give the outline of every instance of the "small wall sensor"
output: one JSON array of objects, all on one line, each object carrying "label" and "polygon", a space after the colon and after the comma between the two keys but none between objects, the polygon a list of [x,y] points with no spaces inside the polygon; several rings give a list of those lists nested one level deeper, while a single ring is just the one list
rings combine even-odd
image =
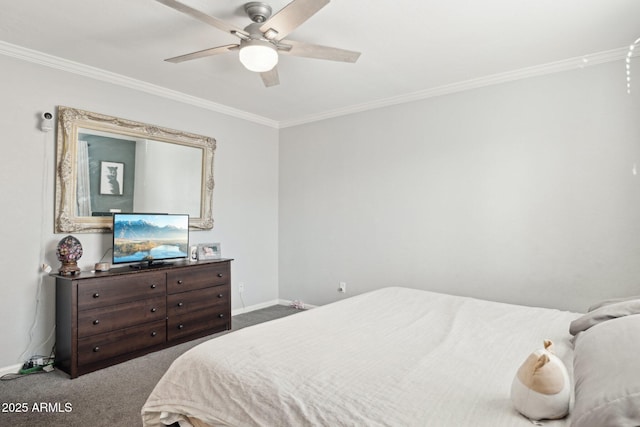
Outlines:
[{"label": "small wall sensor", "polygon": [[41,116],[41,130],[44,132],[48,132],[52,130],[53,130],[53,117],[52,113],[48,112],[44,112]]}]

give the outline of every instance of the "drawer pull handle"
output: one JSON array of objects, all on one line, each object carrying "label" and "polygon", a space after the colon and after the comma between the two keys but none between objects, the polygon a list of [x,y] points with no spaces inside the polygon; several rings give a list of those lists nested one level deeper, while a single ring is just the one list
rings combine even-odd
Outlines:
[{"label": "drawer pull handle", "polygon": [[178,307],[182,307],[184,305],[183,302],[179,302],[177,305]]},{"label": "drawer pull handle", "polygon": [[156,331],[152,331],[151,334],[152,338],[153,337],[157,336],[157,332]]},{"label": "drawer pull handle", "polygon": [[97,319],[93,321],[93,325],[97,325],[101,322]]},{"label": "drawer pull handle", "polygon": [[100,294],[96,292],[96,293],[93,294],[93,298],[99,298]]},{"label": "drawer pull handle", "polygon": [[222,293],[220,294],[218,294],[218,298],[223,298],[224,296]]},{"label": "drawer pull handle", "polygon": [[153,307],[152,309],[151,307],[151,312],[154,313],[157,311],[157,308]]},{"label": "drawer pull handle", "polygon": [[178,284],[180,285],[184,283],[183,282],[182,280],[178,280],[177,283]]},{"label": "drawer pull handle", "polygon": [[222,273],[218,273],[217,276],[217,277],[222,278],[223,276],[223,274]]},{"label": "drawer pull handle", "polygon": [[184,325],[183,324],[179,324],[177,328],[179,329],[183,329],[184,327]]},{"label": "drawer pull handle", "polygon": [[101,347],[97,346],[93,348],[93,352],[97,352],[101,349],[99,348]]},{"label": "drawer pull handle", "polygon": [[220,318],[224,318],[225,317],[224,314],[219,314],[218,317]]},{"label": "drawer pull handle", "polygon": [[151,284],[150,288],[152,289],[156,289],[157,285],[155,284]]}]

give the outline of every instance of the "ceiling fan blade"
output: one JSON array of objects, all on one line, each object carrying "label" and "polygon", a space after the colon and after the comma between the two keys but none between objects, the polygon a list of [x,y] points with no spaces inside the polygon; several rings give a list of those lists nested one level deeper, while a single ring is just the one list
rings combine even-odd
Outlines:
[{"label": "ceiling fan blade", "polygon": [[277,69],[277,66],[274,66],[272,70],[265,72],[260,73],[260,75],[265,86],[265,87],[269,87],[274,86],[279,84],[279,77]]},{"label": "ceiling fan blade", "polygon": [[165,59],[166,62],[177,63],[215,55],[226,53],[231,50],[236,50],[239,46],[238,44],[229,44],[231,45],[226,45],[207,49],[171,58]]},{"label": "ceiling fan blade", "polygon": [[330,0],[294,0],[270,18],[260,27],[260,31],[269,39],[277,40],[281,40],[312,16],[329,3]]},{"label": "ceiling fan blade", "polygon": [[225,32],[233,34],[237,33],[248,36],[248,35],[245,31],[217,18],[216,18],[175,0],[155,0],[158,2],[201,21]]},{"label": "ceiling fan blade", "polygon": [[[355,63],[361,54],[360,52],[351,51],[343,49],[336,48],[299,42],[287,39],[283,41],[281,45],[279,45],[279,53],[295,56],[344,62]],[[292,47],[290,49],[286,49],[287,44]]]}]

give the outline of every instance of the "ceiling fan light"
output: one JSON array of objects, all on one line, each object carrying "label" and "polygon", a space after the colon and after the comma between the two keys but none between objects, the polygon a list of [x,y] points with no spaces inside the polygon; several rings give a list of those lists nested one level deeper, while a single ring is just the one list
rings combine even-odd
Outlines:
[{"label": "ceiling fan light", "polygon": [[252,40],[242,44],[239,53],[239,61],[249,70],[255,72],[263,72],[270,71],[278,62],[278,54],[275,48],[270,43],[257,40]]}]

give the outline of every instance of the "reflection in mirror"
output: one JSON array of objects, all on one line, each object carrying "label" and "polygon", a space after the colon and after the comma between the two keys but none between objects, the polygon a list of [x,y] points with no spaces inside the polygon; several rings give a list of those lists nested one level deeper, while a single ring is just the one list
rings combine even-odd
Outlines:
[{"label": "reflection in mirror", "polygon": [[108,216],[114,212],[166,212],[169,206],[193,217],[199,216],[200,206],[202,163],[202,149],[139,138],[123,137],[119,135],[87,129],[78,129],[77,165],[78,175],[76,212],[78,216]]},{"label": "reflection in mirror", "polygon": [[111,226],[110,216],[114,212],[185,213],[190,215],[190,228],[195,229],[210,229],[213,225],[211,210],[213,183],[213,156],[216,141],[211,138],[65,107],[58,107],[59,119],[58,133],[55,232],[80,232],[109,231]]}]

